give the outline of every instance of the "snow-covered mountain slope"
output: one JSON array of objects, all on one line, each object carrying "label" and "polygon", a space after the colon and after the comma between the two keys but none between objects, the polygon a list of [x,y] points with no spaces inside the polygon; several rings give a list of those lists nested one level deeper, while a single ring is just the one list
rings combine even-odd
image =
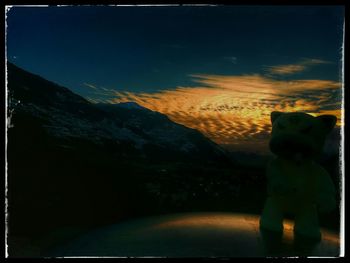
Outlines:
[{"label": "snow-covered mountain slope", "polygon": [[100,145],[112,142],[116,144],[121,143],[127,144],[144,155],[151,146],[153,152],[157,151],[183,154],[211,160],[225,158],[225,151],[219,146],[197,131],[171,121],[168,117],[160,113],[149,110],[133,102],[114,104],[93,104],[68,89],[25,71],[8,62],[9,109],[14,114],[28,114],[39,119],[44,129],[52,136],[69,141],[76,139],[82,139]]}]

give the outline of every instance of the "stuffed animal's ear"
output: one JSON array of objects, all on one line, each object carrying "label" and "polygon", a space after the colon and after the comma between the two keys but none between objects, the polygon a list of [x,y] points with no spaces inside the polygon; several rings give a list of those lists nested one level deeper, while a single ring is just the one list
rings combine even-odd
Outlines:
[{"label": "stuffed animal's ear", "polygon": [[271,113],[271,117],[270,115],[271,119],[271,123],[275,123],[273,122],[282,114],[284,113],[278,111],[274,111],[272,112]]},{"label": "stuffed animal's ear", "polygon": [[336,123],[337,119],[337,117],[333,115],[321,115],[315,118],[321,122],[324,128],[326,133],[332,132],[331,131],[334,127]]}]

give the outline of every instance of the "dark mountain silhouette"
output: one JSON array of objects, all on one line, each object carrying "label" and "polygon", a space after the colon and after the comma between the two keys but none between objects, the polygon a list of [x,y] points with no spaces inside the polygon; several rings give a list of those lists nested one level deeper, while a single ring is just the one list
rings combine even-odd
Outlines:
[{"label": "dark mountain silhouette", "polygon": [[232,205],[232,200],[237,197],[240,185],[238,177],[232,173],[232,163],[224,150],[197,131],[171,121],[167,116],[142,107],[134,103],[106,104],[93,104],[67,89],[8,63],[7,67],[8,99],[8,132],[7,154],[8,170],[9,237],[24,236],[36,239],[49,232],[67,226],[92,227],[136,216],[181,211],[220,209]]},{"label": "dark mountain silhouette", "polygon": [[[101,104],[93,104],[63,87],[59,86],[40,77],[27,72],[10,63],[8,63],[8,75],[10,106],[13,115],[24,114],[31,116],[42,123],[41,128],[51,136],[65,141],[65,147],[75,139],[83,140],[99,145],[123,145],[125,152],[132,152],[146,157],[171,158],[175,155],[186,160],[205,160],[209,162],[227,159],[224,150],[195,130],[173,122],[165,115],[146,109],[134,103],[123,103],[115,105]],[[119,148],[118,153],[122,154]]]}]

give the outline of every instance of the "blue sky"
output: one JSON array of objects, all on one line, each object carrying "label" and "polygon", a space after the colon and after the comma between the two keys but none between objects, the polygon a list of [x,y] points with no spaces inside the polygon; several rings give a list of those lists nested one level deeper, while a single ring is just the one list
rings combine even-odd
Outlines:
[{"label": "blue sky", "polygon": [[[180,85],[190,85],[191,80],[187,74],[246,74],[261,72],[261,65],[268,65],[296,63],[302,58],[318,58],[337,63],[341,57],[342,27],[342,8],[334,6],[319,7],[257,6],[220,6],[214,7],[60,7],[43,8],[15,7],[8,12],[7,48],[9,60],[25,68],[66,86],[84,95],[84,88],[80,85],[85,82],[120,90],[154,90],[174,87]],[[334,79],[338,77],[338,64],[330,64],[307,74],[320,78]]]},{"label": "blue sky", "polygon": [[[230,6],[198,7],[87,7],[13,7],[7,14],[7,56],[8,60],[25,69],[64,86],[92,101],[106,100],[110,102],[135,101],[146,107],[162,112],[178,122],[197,128],[210,137],[221,136],[225,133],[215,133],[216,126],[212,131],[206,131],[193,121],[177,116],[178,112],[188,112],[190,108],[183,106],[197,103],[201,116],[207,116],[204,110],[212,104],[202,88],[208,87],[212,89],[218,88],[219,94],[227,82],[250,91],[255,97],[257,90],[253,87],[264,86],[264,92],[276,95],[274,90],[287,85],[295,93],[287,95],[287,91],[279,92],[285,97],[297,97],[287,105],[304,105],[300,110],[310,109],[314,114],[321,113],[320,109],[333,111],[339,109],[342,33],[344,10],[342,6]],[[171,105],[169,98],[182,100],[186,97],[190,99],[184,104]],[[219,105],[223,100],[227,104],[248,103],[241,101],[229,102],[221,95],[222,101],[216,100],[215,105]],[[281,102],[280,98],[270,97],[264,99],[272,103]],[[252,127],[257,124],[250,122],[245,126],[241,119],[241,127]],[[203,119],[204,127],[209,127],[212,120]],[[315,106],[321,96],[325,104]],[[261,111],[263,104],[258,104],[263,116],[267,115],[267,111]],[[236,92],[224,95],[241,97]],[[266,131],[266,126],[261,126],[258,132]],[[166,103],[171,109],[158,106]],[[234,134],[228,133],[225,135],[234,138]],[[269,106],[264,104],[267,110],[272,110]],[[187,96],[182,92],[186,88]],[[300,86],[305,85],[305,92]],[[305,107],[311,103],[313,107]],[[286,106],[281,109],[291,109]],[[174,91],[178,97],[174,98]]]}]

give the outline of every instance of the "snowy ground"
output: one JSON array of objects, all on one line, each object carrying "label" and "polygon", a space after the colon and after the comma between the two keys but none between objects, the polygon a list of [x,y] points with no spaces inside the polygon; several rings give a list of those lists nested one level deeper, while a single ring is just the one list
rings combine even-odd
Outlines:
[{"label": "snowy ground", "polygon": [[312,256],[338,256],[340,243],[338,235],[322,229],[323,240],[313,248],[303,252],[296,251],[293,245],[292,221],[286,221],[284,234],[281,246],[272,254],[268,251],[258,228],[259,217],[255,215],[227,213],[185,213],[139,219],[113,225],[93,231],[49,252],[46,256],[63,257],[61,256],[120,257],[225,257],[254,257],[277,256],[293,256],[297,255]]}]

